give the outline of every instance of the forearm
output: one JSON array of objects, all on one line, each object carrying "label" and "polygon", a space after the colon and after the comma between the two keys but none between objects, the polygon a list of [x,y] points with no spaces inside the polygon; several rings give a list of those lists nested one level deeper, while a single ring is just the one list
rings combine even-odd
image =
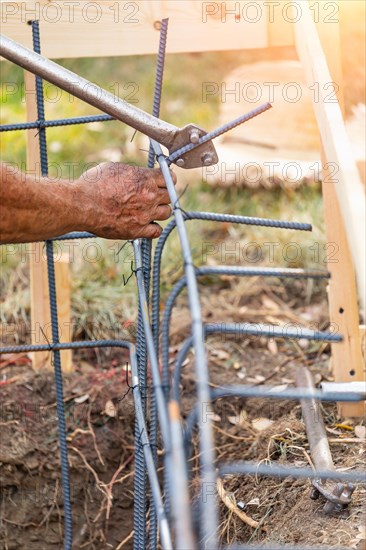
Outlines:
[{"label": "forearm", "polygon": [[32,242],[39,240],[45,240],[78,229],[83,225],[82,217],[83,213],[77,182],[72,182],[61,180],[55,181],[45,178],[25,175],[6,164],[1,164],[0,185],[1,210],[0,223],[0,243],[9,243]]},{"label": "forearm", "polygon": [[1,164],[0,183],[1,214],[0,219],[0,243],[13,243],[41,241],[73,231],[89,231],[103,238],[128,240],[138,238],[157,238],[161,233],[161,227],[153,220],[167,220],[171,214],[170,200],[161,171],[132,166],[121,163],[104,163],[84,172],[80,178],[74,182],[29,176],[15,170],[12,166]]}]

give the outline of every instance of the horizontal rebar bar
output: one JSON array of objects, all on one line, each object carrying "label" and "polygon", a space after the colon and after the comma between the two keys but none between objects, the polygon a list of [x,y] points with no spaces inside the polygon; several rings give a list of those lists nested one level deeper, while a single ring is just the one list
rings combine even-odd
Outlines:
[{"label": "horizontal rebar bar", "polygon": [[134,346],[131,342],[122,340],[107,340],[82,341],[50,343],[46,344],[26,344],[0,347],[0,354],[9,353],[19,353],[34,352],[49,351],[73,349],[83,349],[113,347],[124,348],[129,349],[130,353]]},{"label": "horizontal rebar bar", "polygon": [[330,274],[328,271],[312,269],[288,268],[253,267],[229,266],[205,266],[197,268],[196,272],[198,276],[213,275],[224,275],[258,277],[296,278],[304,279],[307,278],[321,279],[326,278],[330,278]]},{"label": "horizontal rebar bar", "polygon": [[355,402],[362,401],[364,397],[362,393],[349,393],[345,391],[330,391],[326,392],[321,390],[316,390],[309,391],[307,387],[301,388],[293,388],[281,390],[276,389],[277,386],[256,386],[234,385],[230,385],[212,389],[212,399],[216,399],[224,397],[233,396],[250,398],[253,397],[266,397],[276,399],[296,399],[313,400],[328,402],[336,402],[340,401]]},{"label": "horizontal rebar bar", "polygon": [[[211,399],[215,400],[228,397],[249,398],[266,398],[283,400],[300,400],[322,402],[337,402],[341,401],[350,402],[358,402],[363,400],[363,394],[352,394],[345,392],[325,392],[317,390],[309,391],[309,388],[293,388],[282,390],[276,390],[276,386],[264,386],[232,385],[227,385],[211,390]],[[199,414],[207,414],[205,410],[199,411],[196,405],[188,415],[186,421],[185,434],[184,438],[187,456],[190,456],[193,429],[197,422],[197,418]],[[173,387],[173,397],[179,404],[179,387],[176,383]]]},{"label": "horizontal rebar bar", "polygon": [[49,239],[51,241],[57,241],[68,240],[79,239],[98,238],[95,234],[87,232],[72,232],[60,236]]},{"label": "horizontal rebar bar", "polygon": [[[296,328],[279,327],[270,324],[254,323],[222,323],[214,324],[210,323],[205,325],[205,333],[208,334],[212,333],[235,334],[271,338],[298,339],[303,339],[328,342],[341,342],[343,338],[340,334],[335,334],[328,332],[314,330],[301,327]],[[293,322],[291,326],[295,326]]]},{"label": "horizontal rebar bar", "polygon": [[231,223],[248,225],[263,226],[284,229],[307,231],[312,231],[312,225],[308,223],[285,221],[266,218],[246,216],[227,214],[200,211],[188,212],[183,212],[186,221],[192,219]]},{"label": "horizontal rebar bar", "polygon": [[293,467],[274,464],[269,465],[261,463],[242,461],[219,466],[219,474],[222,478],[227,475],[245,475],[270,476],[283,478],[292,477],[299,479],[303,478],[320,479],[329,479],[350,482],[366,482],[366,475],[365,471],[358,470],[351,472],[343,472],[331,470],[317,470],[310,468]]},{"label": "horizontal rebar bar", "polygon": [[85,116],[60,119],[29,122],[10,124],[0,125],[0,132],[6,132],[26,130],[42,128],[48,128],[80,124],[84,124],[96,122],[104,122],[116,120],[115,118],[109,115],[89,115]]}]

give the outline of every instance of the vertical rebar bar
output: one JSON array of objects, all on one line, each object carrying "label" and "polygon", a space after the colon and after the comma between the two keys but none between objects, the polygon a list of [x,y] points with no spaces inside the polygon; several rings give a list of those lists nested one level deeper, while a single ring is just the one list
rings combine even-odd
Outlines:
[{"label": "vertical rebar bar", "polygon": [[203,326],[197,282],[190,246],[185,225],[185,219],[179,204],[179,200],[169,168],[168,160],[163,154],[161,147],[157,142],[151,140],[158,161],[164,177],[171,201],[174,206],[174,213],[184,261],[184,266],[187,283],[190,311],[192,319],[192,333],[195,351],[195,368],[197,392],[197,397],[202,413],[199,419],[200,437],[200,457],[201,489],[202,499],[200,504],[202,537],[201,542],[202,548],[217,550],[217,527],[218,523],[216,499],[216,475],[214,463],[214,448],[210,414],[211,400],[208,371],[206,357]]},{"label": "vertical rebar bar", "polygon": [[[72,517],[68,455],[66,436],[66,423],[64,410],[63,391],[63,385],[60,350],[53,350],[53,363],[54,369],[59,438],[61,470],[64,507],[64,523],[65,531],[64,546],[65,550],[71,550],[72,544]],[[52,241],[46,241],[47,264],[52,338],[53,343],[59,343],[59,335],[56,290],[54,258]],[[43,83],[41,77],[35,76],[36,90],[36,98],[39,129],[40,160],[42,176],[48,176],[48,163],[47,152],[46,131],[44,124],[45,116],[44,103]],[[31,21],[32,28],[33,48],[36,53],[41,53],[39,23],[38,21]],[[50,346],[52,350],[52,343]]]},{"label": "vertical rebar bar", "polygon": [[[169,20],[166,18],[161,21],[159,47],[156,66],[156,71],[152,115],[159,118],[160,112],[161,100],[165,60],[168,25]],[[157,466],[158,425],[157,418],[157,407],[155,390],[153,384],[150,399],[150,442],[155,466]],[[150,517],[149,540],[149,546],[150,550],[156,550],[157,544],[157,526],[158,528],[157,515],[153,495],[150,496]],[[151,240],[148,245],[143,248],[143,261],[145,256],[149,264],[149,280],[144,279],[149,297],[150,285],[151,247]],[[158,351],[159,327],[152,326],[156,357],[158,357],[159,349]],[[148,167],[153,169],[155,161],[155,155],[152,147],[150,144],[148,162]]]},{"label": "vertical rebar bar", "polygon": [[[145,459],[140,447],[135,448],[135,495],[134,518],[134,550],[139,550],[146,547],[146,511],[147,506],[146,481],[146,468]],[[146,339],[141,308],[139,303],[138,313],[137,347],[138,371],[143,399],[142,403],[144,418],[146,415],[147,385],[147,354]],[[156,73],[153,103],[153,116],[159,117],[162,88],[167,32],[168,18],[161,21],[160,37]],[[147,308],[149,305],[151,270],[151,258],[152,244],[150,239],[141,239],[142,262],[147,302]],[[157,458],[156,448],[157,442],[157,417],[154,390],[151,394],[152,423],[151,432],[154,460],[156,464]],[[153,498],[150,498],[150,547],[155,550],[157,542],[157,518]],[[154,168],[154,154],[150,146],[148,161],[148,168]],[[135,441],[140,439],[139,429],[136,423],[135,434]]]}]

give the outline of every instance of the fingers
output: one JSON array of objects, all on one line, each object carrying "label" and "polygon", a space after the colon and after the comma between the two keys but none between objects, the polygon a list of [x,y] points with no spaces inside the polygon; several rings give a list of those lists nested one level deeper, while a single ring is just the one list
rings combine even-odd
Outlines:
[{"label": "fingers", "polygon": [[[151,172],[152,173],[155,184],[160,188],[166,188],[166,184],[161,171],[160,168],[156,168],[158,169],[152,169]],[[170,171],[174,185],[175,184],[177,183],[177,178],[175,173],[171,170]]]},{"label": "fingers", "polygon": [[178,183],[177,182],[177,177],[175,173],[170,169],[170,171],[174,184]]},{"label": "fingers", "polygon": [[171,202],[170,199],[169,195],[166,189],[165,190],[161,189],[159,189],[156,196],[157,201],[157,204],[168,204]]},{"label": "fingers", "polygon": [[151,238],[151,239],[159,237],[162,231],[162,229],[160,225],[154,222],[152,222],[143,229],[140,236],[143,238]]},{"label": "fingers", "polygon": [[159,205],[156,209],[155,215],[154,218],[161,221],[166,220],[171,217],[172,211],[172,207],[169,205]]}]

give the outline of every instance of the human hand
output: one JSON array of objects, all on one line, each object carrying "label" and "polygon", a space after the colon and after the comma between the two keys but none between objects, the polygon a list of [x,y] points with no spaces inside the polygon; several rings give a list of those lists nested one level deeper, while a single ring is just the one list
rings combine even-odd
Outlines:
[{"label": "human hand", "polygon": [[[81,230],[89,231],[101,237],[115,239],[156,238],[161,234],[162,228],[154,221],[160,221],[168,219],[172,212],[169,195],[160,169],[151,169],[119,163],[108,162],[94,167],[83,174],[77,182],[80,192],[80,204],[83,220]],[[176,175],[172,172],[173,180],[176,184]]]}]

